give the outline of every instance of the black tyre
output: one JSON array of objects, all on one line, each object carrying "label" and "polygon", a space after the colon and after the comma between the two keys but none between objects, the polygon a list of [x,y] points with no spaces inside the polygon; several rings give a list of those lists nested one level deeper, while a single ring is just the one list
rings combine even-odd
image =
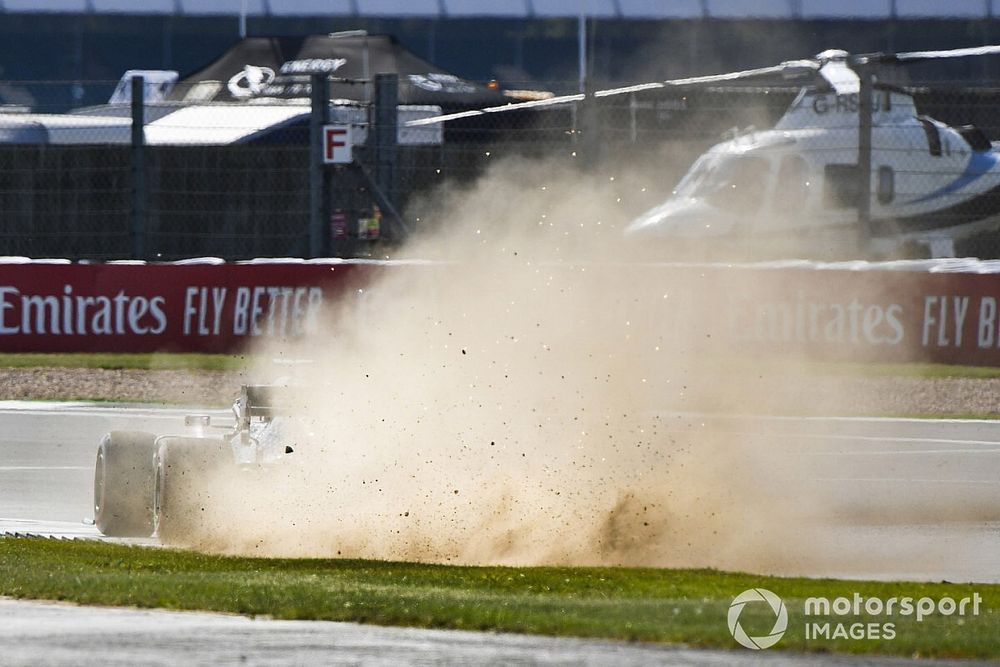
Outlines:
[{"label": "black tyre", "polygon": [[113,431],[104,436],[99,446],[95,467],[94,490],[94,511],[96,527],[105,535],[126,537],[149,536],[153,533],[153,520],[155,435],[147,432]]},{"label": "black tyre", "polygon": [[162,438],[155,454],[154,509],[155,533],[163,543],[193,545],[210,538],[212,532],[210,518],[213,509],[219,501],[217,479],[235,466],[229,444],[221,439]]}]

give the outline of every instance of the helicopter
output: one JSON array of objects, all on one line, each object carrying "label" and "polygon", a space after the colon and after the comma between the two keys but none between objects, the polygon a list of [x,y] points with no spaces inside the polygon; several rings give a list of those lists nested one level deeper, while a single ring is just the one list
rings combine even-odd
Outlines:
[{"label": "helicopter", "polygon": [[[857,55],[830,49],[810,59],[787,61],[771,67],[634,85],[593,92],[596,99],[645,91],[741,81],[779,76],[789,80],[810,78],[772,129],[737,132],[698,157],[665,201],[638,216],[625,227],[624,237],[646,247],[657,240],[687,248],[693,240],[742,249],[753,244],[779,249],[847,247],[878,256],[890,256],[906,245],[919,246],[932,257],[954,256],[955,240],[978,231],[1000,227],[1000,147],[974,126],[953,127],[918,112],[912,95],[903,88],[874,80],[877,66],[915,63],[930,60],[999,54],[1000,45],[938,51]],[[589,96],[580,94],[417,120],[420,124],[477,114],[502,112],[510,107],[543,106],[583,101]]]}]

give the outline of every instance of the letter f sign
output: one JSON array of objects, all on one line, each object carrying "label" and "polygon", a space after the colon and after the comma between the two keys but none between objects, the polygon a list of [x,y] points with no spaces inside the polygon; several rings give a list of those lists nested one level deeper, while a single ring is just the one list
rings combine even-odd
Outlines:
[{"label": "letter f sign", "polygon": [[323,127],[323,162],[329,164],[344,164],[352,162],[352,142],[350,125],[329,125]]}]

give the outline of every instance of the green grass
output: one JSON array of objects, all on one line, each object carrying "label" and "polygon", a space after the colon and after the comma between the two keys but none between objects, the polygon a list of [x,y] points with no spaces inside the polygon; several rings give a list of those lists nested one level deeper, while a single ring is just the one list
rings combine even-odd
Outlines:
[{"label": "green grass", "polygon": [[966,420],[982,420],[995,421],[1000,420],[1000,412],[906,412],[902,413],[888,413],[884,415],[874,415],[880,417],[904,419],[943,419]]},{"label": "green grass", "polygon": [[926,378],[956,378],[979,379],[1000,378],[1000,367],[987,367],[915,362],[909,363],[839,362],[808,362],[804,367],[805,373],[854,376],[869,377],[903,377]]},{"label": "green grass", "polygon": [[910,362],[834,361],[807,359],[791,354],[774,354],[756,356],[727,356],[710,359],[701,367],[710,372],[754,376],[762,374],[774,376],[805,376],[919,378],[956,378],[981,379],[1000,378],[1000,367],[974,366],[921,362]]},{"label": "green grass", "polygon": [[[237,355],[186,353],[0,353],[0,368],[24,368],[43,367],[165,370],[169,369],[202,370],[238,370],[246,367],[254,358],[250,355]],[[871,377],[966,378],[1000,378],[1000,367],[984,367],[926,363],[893,363],[797,361],[775,356],[768,365],[781,369],[789,366],[804,374]],[[753,369],[752,364],[742,357],[713,362],[710,366],[718,365],[718,371]]]},{"label": "green grass", "polygon": [[[253,359],[251,355],[237,355],[186,353],[0,353],[0,368],[58,367],[63,368],[144,369],[238,370],[247,366]],[[780,356],[771,360],[776,368],[792,366],[800,372],[808,374],[872,377],[969,378],[1000,378],[1000,367],[984,367],[926,363],[886,363],[810,361],[796,362]],[[719,370],[752,368],[744,358],[735,358],[718,362]]]},{"label": "green grass", "polygon": [[[782,597],[789,610],[788,630],[776,649],[1000,659],[1000,586],[908,583],[857,582],[770,577],[717,571],[620,568],[552,568],[466,567],[354,560],[262,559],[211,556],[198,553],[107,544],[0,537],[0,595],[91,604],[215,611],[289,619],[320,619],[421,627],[467,629],[679,643],[704,647],[738,648],[728,631],[726,616],[731,600],[744,589],[763,586]],[[976,591],[983,597],[980,616],[948,617],[936,615],[917,623],[913,617],[895,617],[896,640],[807,640],[804,636],[803,600],[809,596],[922,597],[966,597]],[[739,620],[751,635],[767,633],[774,618],[764,604],[750,604]],[[820,620],[849,623],[874,619],[843,617]]]},{"label": "green grass", "polygon": [[251,357],[247,355],[202,354],[194,353],[0,353],[0,368],[84,368],[160,370],[209,370],[213,371],[240,370],[250,364]]}]

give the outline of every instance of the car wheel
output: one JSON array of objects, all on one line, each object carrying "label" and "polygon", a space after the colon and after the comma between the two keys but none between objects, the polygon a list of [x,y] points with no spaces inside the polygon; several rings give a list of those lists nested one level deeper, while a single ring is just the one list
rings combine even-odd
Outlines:
[{"label": "car wheel", "polygon": [[155,435],[147,432],[113,431],[104,436],[99,446],[96,460],[94,484],[94,513],[96,526],[104,535],[120,537],[149,536],[153,531],[153,515]]},{"label": "car wheel", "polygon": [[213,480],[223,467],[233,465],[230,445],[221,439],[199,439],[161,438],[155,457],[154,502],[154,515],[155,533],[162,543],[183,544],[195,544],[211,536],[210,516],[212,507],[219,500],[214,497],[219,491]]}]

